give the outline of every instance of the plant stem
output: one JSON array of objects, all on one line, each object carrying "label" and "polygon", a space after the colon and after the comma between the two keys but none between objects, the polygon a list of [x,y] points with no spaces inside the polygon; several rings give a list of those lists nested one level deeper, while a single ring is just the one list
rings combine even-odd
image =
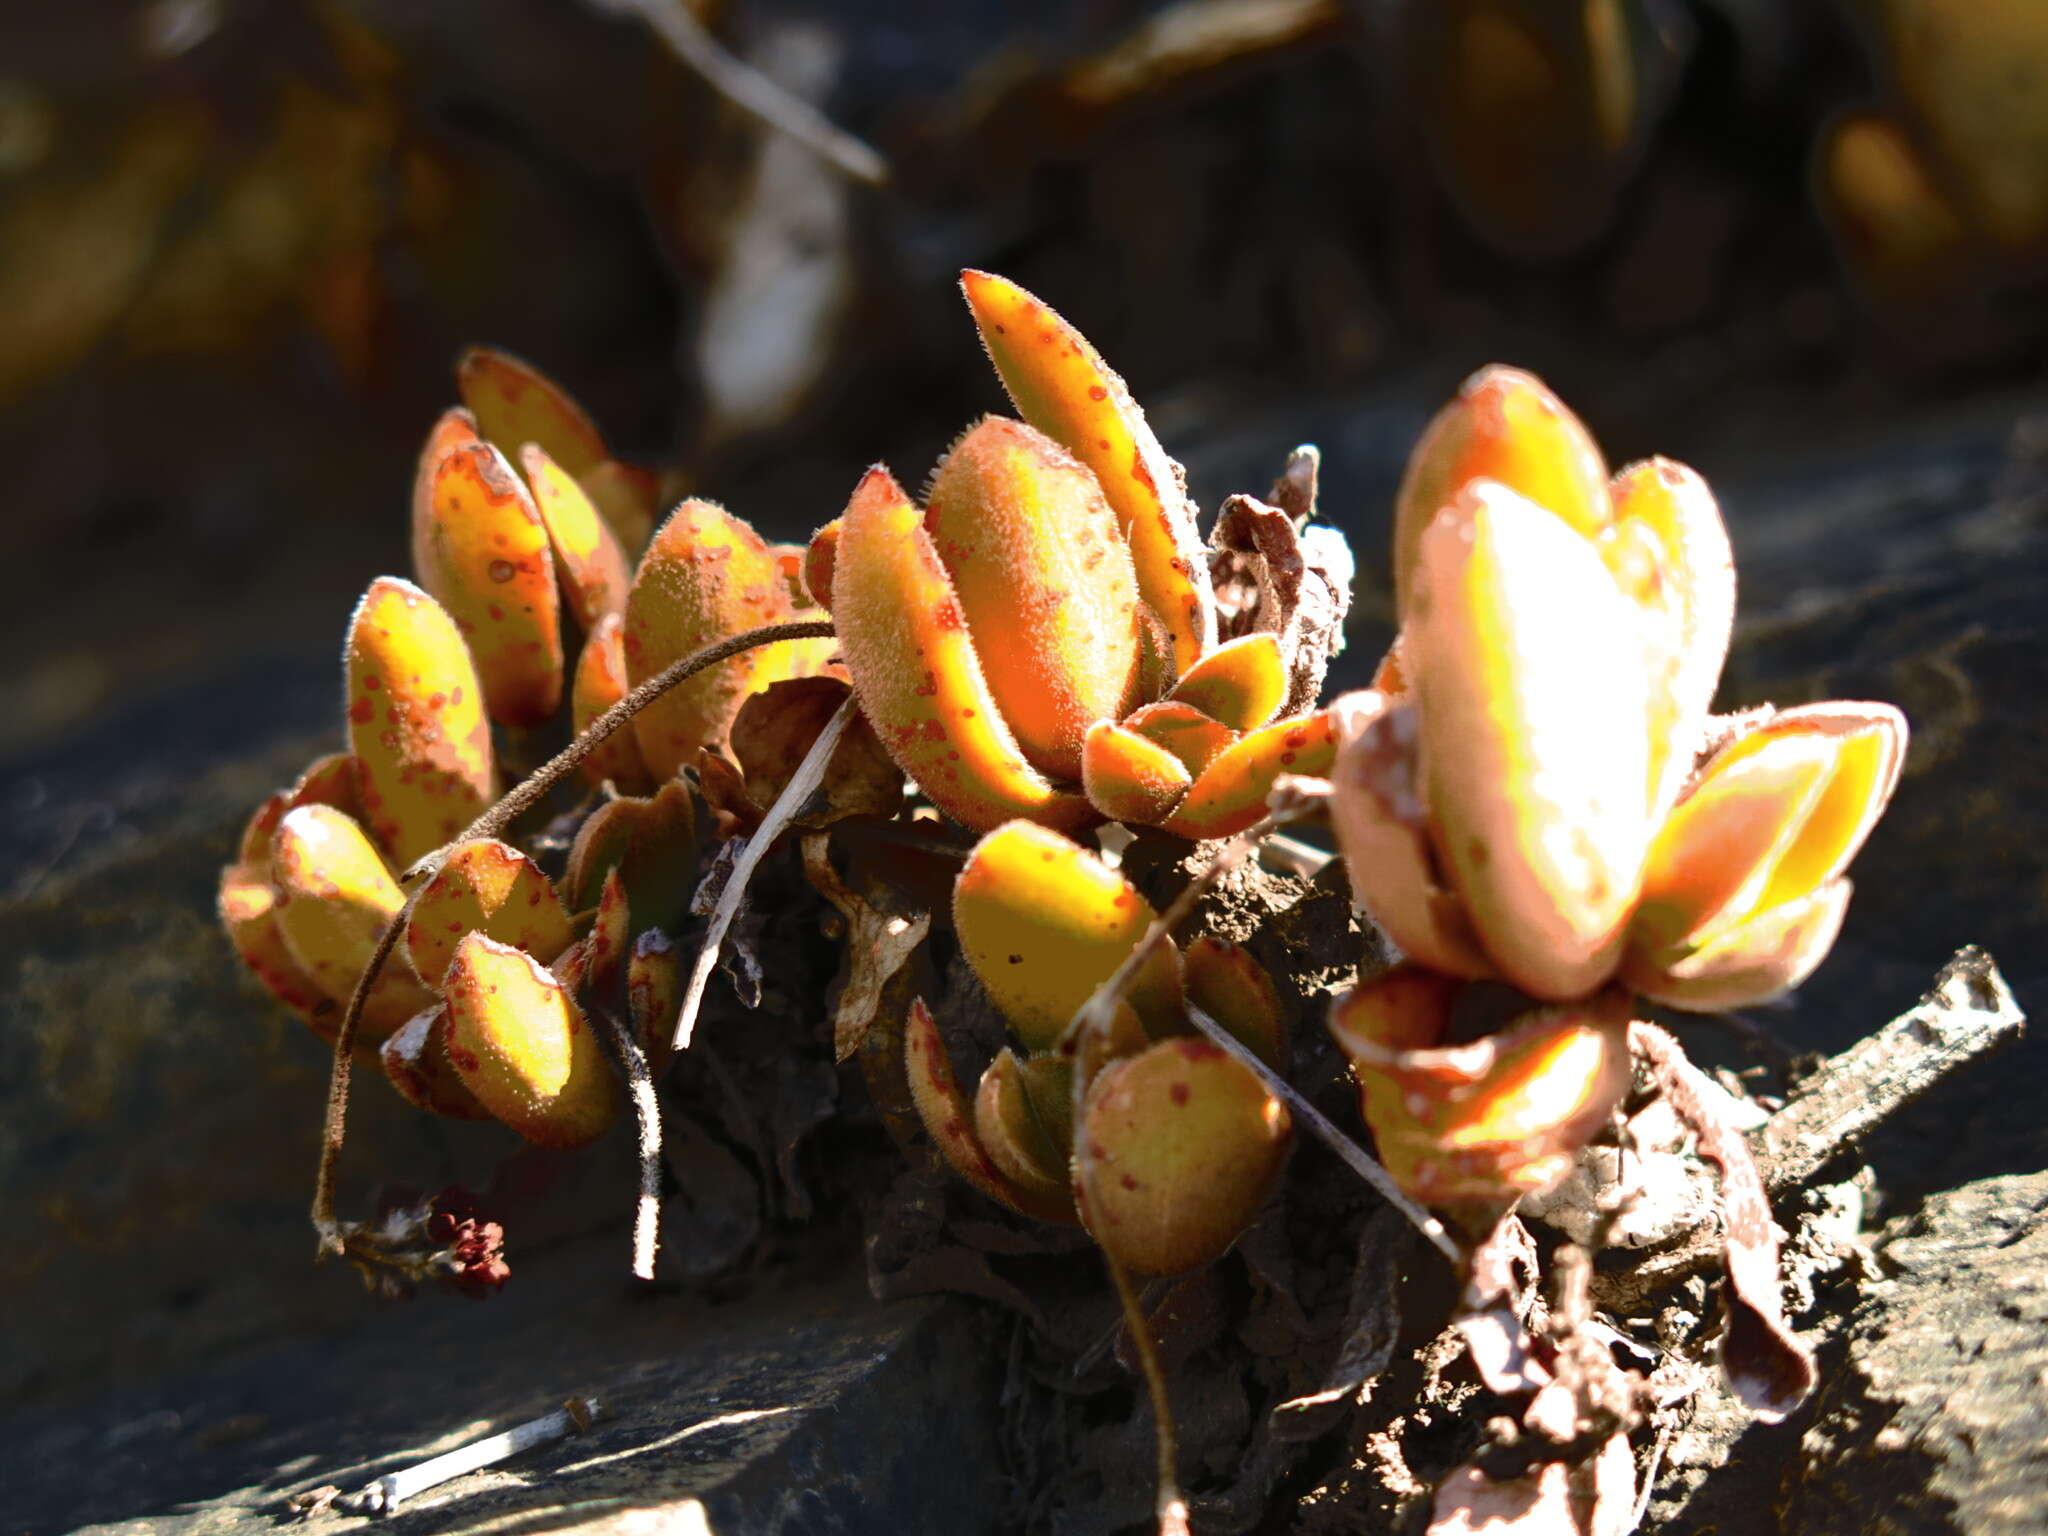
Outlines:
[{"label": "plant stem", "polygon": [[1157,1458],[1155,1507],[1159,1536],[1188,1536],[1188,1510],[1177,1483],[1177,1431],[1168,1396],[1166,1380],[1151,1327],[1127,1270],[1104,1248],[1103,1256],[1119,1298],[1138,1362],[1155,1415],[1155,1439]]}]

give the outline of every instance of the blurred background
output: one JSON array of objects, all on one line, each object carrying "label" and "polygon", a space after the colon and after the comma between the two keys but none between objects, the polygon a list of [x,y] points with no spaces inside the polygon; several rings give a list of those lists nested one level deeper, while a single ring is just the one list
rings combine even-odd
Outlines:
[{"label": "blurred background", "polygon": [[[13,8],[0,24],[0,451],[15,472],[0,557],[29,580],[0,622],[14,665],[0,681],[0,753],[76,728],[117,700],[238,654],[329,654],[367,577],[400,567],[408,468],[467,342],[502,345],[555,375],[590,409],[616,448],[788,538],[834,516],[862,465],[884,456],[911,482],[971,417],[1001,404],[951,284],[963,264],[996,268],[1050,299],[1125,373],[1205,501],[1265,483],[1273,446],[1322,437],[1340,521],[1372,529],[1413,428],[1471,367],[1498,358],[1536,369],[1586,416],[1617,462],[1654,449],[1716,467],[2037,378],[2048,245],[2048,10],[2029,0],[1436,0],[1094,0],[802,5],[771,0],[161,0]],[[873,157],[837,163],[722,97],[657,32],[680,22],[864,140]]]},{"label": "blurred background", "polygon": [[[243,985],[210,923],[211,877],[246,806],[339,725],[338,649],[348,610],[370,577],[403,570],[411,465],[467,343],[507,347],[563,383],[597,419],[614,452],[789,539],[835,516],[865,465],[884,458],[913,486],[959,429],[1004,403],[952,283],[963,265],[1000,270],[1059,307],[1127,378],[1204,506],[1267,484],[1298,441],[1324,448],[1323,515],[1350,533],[1362,574],[1341,684],[1362,683],[1390,632],[1384,549],[1394,482],[1420,426],[1472,368],[1498,359],[1536,370],[1588,421],[1615,464],[1655,451],[1691,461],[1723,495],[1746,585],[1726,703],[1865,696],[1901,702],[1917,732],[1907,785],[1865,860],[1843,950],[1777,1022],[1803,1048],[1839,1048],[1908,1005],[1958,943],[1989,943],[2028,1002],[2048,983],[2048,725],[2043,525],[2048,525],[2048,6],[2034,0],[908,0],[886,7],[832,0],[83,0],[0,9],[0,556],[17,594],[0,614],[0,880],[18,953],[0,1064],[33,1103],[0,1119],[0,1171],[43,1236],[0,1261],[0,1294],[90,1298],[95,1253],[150,1278],[125,1331],[19,1358],[30,1394],[231,1336],[304,1275],[299,1178],[310,1165],[319,1051]],[[2001,1090],[1958,1099],[1897,1149],[1898,1189],[2048,1162],[2047,1114]],[[264,1082],[304,1112],[255,1152],[246,1127],[286,1117],[252,1095],[214,1142],[174,1119],[249,1067],[175,1051],[260,1036]],[[141,891],[156,865],[149,917],[121,917],[107,870]],[[326,1271],[290,1304],[333,1305],[351,1282]],[[239,1206],[204,1183],[232,1163]]]}]

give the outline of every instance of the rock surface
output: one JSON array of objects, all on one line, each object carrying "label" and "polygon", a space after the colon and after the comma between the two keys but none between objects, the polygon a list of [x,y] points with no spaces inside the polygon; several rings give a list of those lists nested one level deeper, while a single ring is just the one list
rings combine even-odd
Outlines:
[{"label": "rock surface", "polygon": [[[622,1295],[615,1253],[586,1246],[531,1264],[517,1286],[481,1305],[439,1296],[339,1331],[161,1376],[65,1415],[21,1414],[0,1426],[0,1485],[8,1490],[3,1528],[12,1534],[88,1530],[102,1536],[252,1536],[280,1528],[291,1494],[328,1485],[350,1493],[382,1475],[548,1412],[573,1395],[602,1405],[589,1431],[423,1492],[374,1525],[397,1536],[491,1532],[877,1532],[983,1529],[1000,1495],[994,1433],[997,1394],[989,1353],[965,1307],[945,1300],[878,1304],[846,1280],[776,1289],[721,1307],[674,1295]],[[327,1511],[308,1528],[335,1534],[371,1527],[371,1517]]]},{"label": "rock surface", "polygon": [[1920,1213],[1901,1222],[1879,1252],[1890,1278],[1872,1289],[1849,1320],[1844,1357],[1826,1386],[1786,1487],[1784,1528],[1808,1536],[1962,1536],[2016,1536],[2048,1529],[2048,1173],[1983,1180],[1933,1197]]}]

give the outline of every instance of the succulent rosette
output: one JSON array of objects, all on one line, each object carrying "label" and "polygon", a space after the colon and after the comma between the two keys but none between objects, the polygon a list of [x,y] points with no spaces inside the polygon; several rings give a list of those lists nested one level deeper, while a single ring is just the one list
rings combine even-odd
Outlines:
[{"label": "succulent rosette", "polygon": [[[970,428],[938,464],[921,508],[880,465],[863,477],[842,517],[819,532],[807,558],[813,590],[832,611],[842,656],[863,710],[896,763],[941,811],[979,832],[1019,817],[1069,832],[1109,817],[1195,839],[1227,835],[1256,821],[1277,775],[1327,773],[1336,742],[1328,714],[1311,708],[1335,622],[1308,634],[1300,621],[1301,529],[1289,519],[1262,571],[1291,561],[1292,585],[1266,602],[1248,632],[1226,636],[1210,568],[1226,552],[1202,546],[1179,466],[1167,457],[1122,383],[1074,328],[1032,296],[1001,278],[969,271],[962,286],[992,360],[1024,420],[991,417]],[[1329,598],[1339,620],[1349,590]]]},{"label": "succulent rosette", "polygon": [[[567,714],[578,733],[637,684],[713,641],[812,609],[800,579],[801,550],[767,545],[747,525],[706,501],[687,500],[652,528],[653,478],[612,459],[592,423],[557,386],[510,356],[477,348],[459,366],[464,403],[437,421],[420,456],[412,499],[412,551],[419,584],[387,576],[372,583],[351,621],[345,655],[347,745],[260,806],[221,882],[220,911],[240,955],[267,988],[329,1041],[384,929],[411,905],[396,958],[379,971],[360,1022],[360,1039],[401,1094],[424,1109],[463,1118],[497,1118],[542,1145],[577,1145],[599,1135],[619,1112],[619,1091],[588,1011],[601,1007],[625,1023],[650,1057],[664,1052],[680,994],[680,954],[669,937],[683,923],[697,868],[698,809],[678,769],[724,747],[747,701],[797,679],[813,694],[783,736],[807,724],[812,738],[848,685],[825,674],[830,642],[786,642],[739,654],[670,691],[581,765],[605,798],[583,821],[559,882],[511,843],[460,837],[499,793],[493,726],[524,736]],[[857,736],[848,753],[862,765],[880,758],[871,737]],[[882,795],[857,766],[846,770],[872,802]],[[575,635],[582,647],[572,673],[565,659]],[[438,854],[408,886],[404,872]]]},{"label": "succulent rosette", "polygon": [[[1474,376],[1419,443],[1398,496],[1394,564],[1401,631],[1373,691],[1341,700],[1331,810],[1356,897],[1415,967],[1452,982],[1505,981],[1531,1002],[1488,1046],[1505,1057],[1583,1032],[1619,990],[1679,1008],[1726,1009],[1762,1001],[1803,982],[1833,943],[1850,891],[1843,873],[1895,787],[1906,740],[1905,720],[1886,704],[1832,703],[1718,719],[1709,714],[1733,623],[1734,575],[1727,534],[1704,481],[1665,459],[1633,465],[1610,478],[1589,433],[1538,380],[1493,367]],[[1475,1184],[1453,1171],[1461,1141],[1442,1123],[1449,1094],[1470,1114],[1495,1092],[1490,1065],[1459,1086],[1416,1053],[1447,1048],[1450,994],[1423,1003],[1412,982],[1383,980],[1366,986],[1332,1021],[1364,1087],[1366,1115],[1382,1145],[1441,1145],[1440,1165],[1420,1153],[1398,1159],[1418,1194]],[[1627,1078],[1579,1054],[1580,1078],[1550,1077],[1551,1133],[1573,1150],[1600,1127]],[[1526,1104],[1514,1113],[1497,1187],[1506,1195],[1553,1178],[1565,1166],[1546,1150],[1517,1165],[1512,1147],[1550,1147]],[[1607,1026],[1603,1061],[1621,1047]]]}]

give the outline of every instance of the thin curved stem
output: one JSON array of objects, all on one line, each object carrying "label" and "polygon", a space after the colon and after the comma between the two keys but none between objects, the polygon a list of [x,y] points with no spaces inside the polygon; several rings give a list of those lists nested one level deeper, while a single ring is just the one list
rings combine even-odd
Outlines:
[{"label": "thin curved stem", "polygon": [[1119,1298],[1138,1363],[1155,1415],[1156,1475],[1155,1508],[1158,1536],[1188,1536],[1188,1508],[1177,1484],[1177,1430],[1170,1404],[1164,1370],[1150,1325],[1128,1271],[1106,1248],[1102,1254]]},{"label": "thin curved stem", "polygon": [[402,908],[384,928],[354,988],[336,1034],[311,1215],[321,1257],[342,1253],[342,1235],[334,1211],[336,1171],[344,1138],[354,1050],[368,996],[410,918],[416,897],[453,847],[478,838],[497,837],[585,760],[596,748],[660,696],[706,668],[758,646],[792,640],[830,637],[835,633],[829,620],[807,620],[760,627],[716,642],[675,663],[633,689],[591,723],[576,740],[497,801],[455,839],[413,864],[402,878],[412,887]]}]

